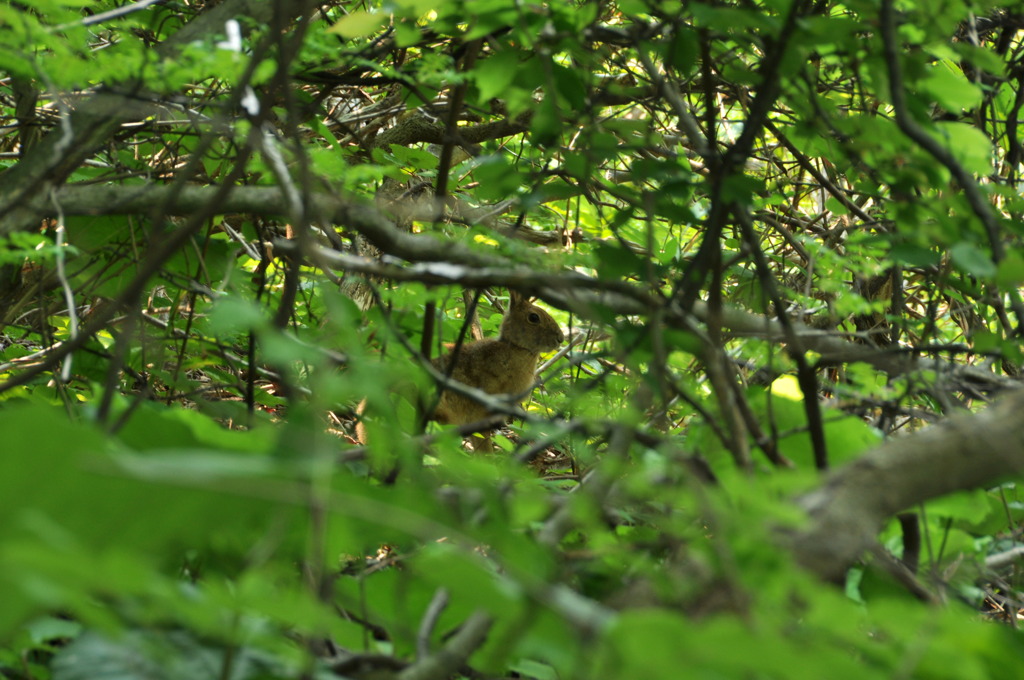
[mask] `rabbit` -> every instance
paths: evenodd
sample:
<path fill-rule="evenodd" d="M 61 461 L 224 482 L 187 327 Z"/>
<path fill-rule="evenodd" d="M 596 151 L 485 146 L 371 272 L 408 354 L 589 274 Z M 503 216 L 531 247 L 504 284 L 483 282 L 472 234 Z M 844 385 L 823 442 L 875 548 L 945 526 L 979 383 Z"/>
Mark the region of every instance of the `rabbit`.
<path fill-rule="evenodd" d="M 492 395 L 509 394 L 522 401 L 528 396 L 535 382 L 535 375 L 540 353 L 555 349 L 564 342 L 564 335 L 558 324 L 547 312 L 533 304 L 531 300 L 514 291 L 510 291 L 510 304 L 503 318 L 498 339 L 480 340 L 463 345 L 455 356 L 450 352 L 431 360 L 431 364 L 439 371 L 462 383 Z M 443 424 L 460 425 L 482 420 L 489 415 L 488 409 L 474 400 L 449 390 L 443 390 L 431 418 Z M 490 434 L 484 434 L 482 445 L 474 445 L 475 450 L 490 450 Z M 358 440 L 365 445 L 365 429 L 360 422 L 356 430 Z M 365 407 L 365 400 L 356 411 L 361 415 Z M 454 357 L 454 366 L 448 366 Z"/>

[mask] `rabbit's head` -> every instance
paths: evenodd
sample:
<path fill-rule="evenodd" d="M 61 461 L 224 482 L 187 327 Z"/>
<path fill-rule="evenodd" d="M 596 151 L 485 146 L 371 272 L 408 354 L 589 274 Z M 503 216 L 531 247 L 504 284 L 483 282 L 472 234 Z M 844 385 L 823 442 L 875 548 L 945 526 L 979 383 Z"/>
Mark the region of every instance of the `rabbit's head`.
<path fill-rule="evenodd" d="M 511 304 L 504 317 L 500 331 L 500 340 L 537 353 L 553 350 L 563 343 L 565 337 L 557 322 L 545 311 L 517 292 L 510 291 Z"/>

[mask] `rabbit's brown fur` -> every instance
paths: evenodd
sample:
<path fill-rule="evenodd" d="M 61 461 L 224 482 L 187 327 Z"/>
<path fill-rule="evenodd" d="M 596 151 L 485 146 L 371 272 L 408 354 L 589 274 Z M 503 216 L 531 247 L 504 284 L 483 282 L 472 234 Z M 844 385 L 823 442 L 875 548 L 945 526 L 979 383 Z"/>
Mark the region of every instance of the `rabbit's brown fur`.
<path fill-rule="evenodd" d="M 437 370 L 466 385 L 477 388 L 488 394 L 510 394 L 522 400 L 526 398 L 533 386 L 540 353 L 557 348 L 564 340 L 563 332 L 556 321 L 546 312 L 518 293 L 510 291 L 510 306 L 504 316 L 498 338 L 480 340 L 463 345 L 454 357 L 454 365 L 449 369 L 453 356 L 451 352 L 431 360 L 432 364 Z M 467 397 L 446 389 L 442 394 L 433 413 L 433 419 L 445 424 L 461 425 L 485 419 L 489 413 L 486 407 Z M 365 430 L 360 423 L 357 427 L 357 438 L 365 444 Z M 489 437 L 485 436 L 485 448 L 489 448 Z M 361 404 L 357 412 L 362 413 L 365 404 Z"/>
<path fill-rule="evenodd" d="M 503 319 L 498 338 L 481 340 L 464 345 L 459 351 L 450 374 L 453 379 L 491 394 L 509 394 L 524 398 L 532 387 L 540 353 L 557 348 L 565 338 L 557 323 L 548 313 L 517 293 L 512 291 L 510 305 Z M 460 425 L 481 420 L 489 414 L 484 405 L 446 389 L 442 394 L 433 416 L 441 423 Z M 448 373 L 452 354 L 448 353 L 432 360 L 433 366 L 443 373 Z"/>

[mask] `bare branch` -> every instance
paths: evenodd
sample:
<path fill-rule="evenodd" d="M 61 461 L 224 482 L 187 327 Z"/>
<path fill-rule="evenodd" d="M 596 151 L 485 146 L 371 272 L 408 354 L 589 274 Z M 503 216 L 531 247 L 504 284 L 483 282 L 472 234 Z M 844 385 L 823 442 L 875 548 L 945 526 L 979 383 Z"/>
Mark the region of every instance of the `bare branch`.
<path fill-rule="evenodd" d="M 977 414 L 958 414 L 914 434 L 892 439 L 851 464 L 832 473 L 820 488 L 798 500 L 811 518 L 811 526 L 795 534 L 792 545 L 799 562 L 822 578 L 839 580 L 853 561 L 873 546 L 885 521 L 897 513 L 922 502 L 956 491 L 991 486 L 1008 476 L 1024 471 L 1024 421 L 1019 417 L 1024 405 L 1023 389 L 1014 391 L 989 408 Z"/>
<path fill-rule="evenodd" d="M 434 654 L 411 665 L 396 675 L 397 680 L 442 680 L 451 676 L 463 665 L 471 654 L 483 644 L 493 623 L 491 616 L 478 611 L 469 617 L 441 650 Z"/>

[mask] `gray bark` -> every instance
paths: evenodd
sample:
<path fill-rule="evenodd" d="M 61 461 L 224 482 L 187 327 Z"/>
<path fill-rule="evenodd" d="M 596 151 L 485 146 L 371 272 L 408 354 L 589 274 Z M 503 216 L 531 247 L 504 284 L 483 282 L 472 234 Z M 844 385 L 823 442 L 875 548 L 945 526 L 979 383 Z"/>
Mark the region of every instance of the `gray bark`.
<path fill-rule="evenodd" d="M 928 500 L 961 490 L 990 487 L 1024 469 L 1024 389 L 1017 389 L 977 414 L 960 413 L 910 435 L 891 439 L 852 463 L 831 473 L 818 489 L 800 498 L 798 502 L 811 518 L 811 525 L 795 535 L 792 544 L 797 560 L 808 569 L 826 579 L 837 580 L 864 551 L 872 547 L 886 520 L 901 511 Z"/>

